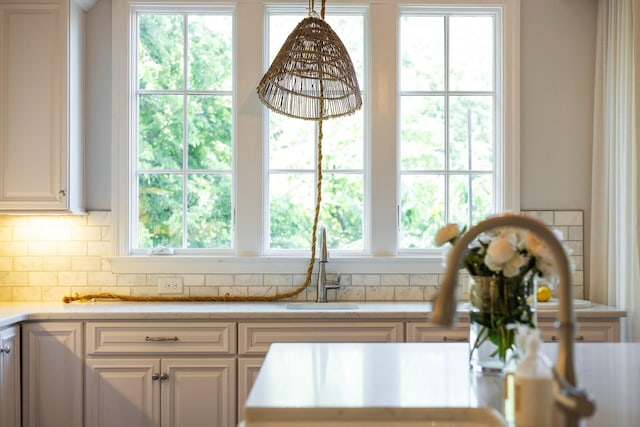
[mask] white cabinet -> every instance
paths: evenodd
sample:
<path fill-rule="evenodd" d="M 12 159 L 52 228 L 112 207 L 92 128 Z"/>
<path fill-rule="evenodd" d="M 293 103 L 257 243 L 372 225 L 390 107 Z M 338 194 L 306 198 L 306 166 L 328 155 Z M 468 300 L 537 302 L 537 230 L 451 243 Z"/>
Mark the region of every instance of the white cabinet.
<path fill-rule="evenodd" d="M 359 322 L 347 321 L 326 321 L 308 322 L 297 320 L 286 322 L 242 322 L 238 324 L 238 420 L 244 420 L 244 406 L 251 388 L 257 376 L 265 356 L 271 344 L 278 342 L 293 343 L 333 342 L 382 343 L 404 341 L 404 324 L 400 322 L 363 321 Z"/>
<path fill-rule="evenodd" d="M 151 427 L 160 426 L 167 427 L 234 426 L 235 400 L 233 394 L 235 379 L 235 358 L 181 358 L 129 358 L 125 359 L 113 358 L 89 359 L 86 363 L 86 426 L 101 427 L 119 426 L 138 427 Z"/>
<path fill-rule="evenodd" d="M 234 323 L 224 322 L 127 322 L 88 322 L 87 327 L 87 353 L 85 383 L 86 417 L 86 427 L 107 427 L 119 425 L 131 427 L 233 427 L 236 423 L 236 357 L 236 329 Z"/>
<path fill-rule="evenodd" d="M 407 322 L 406 327 L 406 338 L 407 342 L 468 342 L 469 334 L 469 329 L 468 320 L 457 321 L 453 327 L 445 327 L 436 325 L 430 322 Z"/>
<path fill-rule="evenodd" d="M 27 323 L 22 326 L 23 410 L 22 414 L 24 427 L 82 427 L 83 377 L 82 322 L 42 322 L 40 323 Z"/>
<path fill-rule="evenodd" d="M 5 427 L 21 427 L 21 421 L 20 410 L 21 406 L 20 392 L 21 388 L 20 383 L 20 343 L 19 326 L 12 326 L 0 330 L 0 426 Z"/>
<path fill-rule="evenodd" d="M 84 203 L 84 193 L 82 181 L 83 137 L 83 54 L 84 12 L 75 2 L 67 0 L 0 0 L 0 110 L 0 211 L 27 211 L 80 212 Z"/>

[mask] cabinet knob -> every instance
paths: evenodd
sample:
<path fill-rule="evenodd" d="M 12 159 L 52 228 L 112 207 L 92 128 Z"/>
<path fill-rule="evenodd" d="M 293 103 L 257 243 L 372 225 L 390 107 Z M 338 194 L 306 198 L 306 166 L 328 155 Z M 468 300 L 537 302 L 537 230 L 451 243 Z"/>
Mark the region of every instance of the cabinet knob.
<path fill-rule="evenodd" d="M 11 348 L 7 345 L 0 347 L 0 353 L 4 353 L 9 354 L 11 352 Z"/>
<path fill-rule="evenodd" d="M 153 373 L 152 376 L 152 380 L 158 380 L 163 381 L 168 380 L 169 376 L 167 373 Z"/>
<path fill-rule="evenodd" d="M 63 189 L 61 189 L 58 194 L 59 194 L 60 197 L 65 197 L 66 195 L 66 191 Z"/>

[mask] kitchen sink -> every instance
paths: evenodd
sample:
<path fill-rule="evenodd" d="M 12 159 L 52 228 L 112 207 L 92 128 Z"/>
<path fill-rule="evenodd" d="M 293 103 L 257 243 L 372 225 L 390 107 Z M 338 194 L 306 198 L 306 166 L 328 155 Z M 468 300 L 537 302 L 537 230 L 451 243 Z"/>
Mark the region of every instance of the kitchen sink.
<path fill-rule="evenodd" d="M 359 309 L 358 304 L 345 302 L 332 302 L 322 303 L 311 302 L 307 303 L 290 303 L 285 307 L 289 310 L 320 310 L 318 311 L 327 310 L 355 310 Z"/>

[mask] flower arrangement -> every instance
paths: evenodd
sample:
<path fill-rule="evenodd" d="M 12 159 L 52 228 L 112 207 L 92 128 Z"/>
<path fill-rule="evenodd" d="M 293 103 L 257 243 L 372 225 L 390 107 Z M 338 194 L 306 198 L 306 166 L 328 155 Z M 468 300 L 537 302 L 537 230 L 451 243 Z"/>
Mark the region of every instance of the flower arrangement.
<path fill-rule="evenodd" d="M 488 341 L 494 344 L 493 356 L 497 355 L 502 362 L 506 360 L 507 352 L 515 346 L 516 325 L 520 324 L 535 328 L 535 319 L 533 306 L 536 296 L 536 280 L 543 277 L 551 286 L 556 282 L 554 261 L 548 248 L 535 234 L 516 228 L 506 227 L 492 230 L 481 234 L 471 243 L 463 260 L 463 266 L 471 277 L 470 296 L 470 323 L 480 325 L 480 330 L 473 339 L 470 357 L 473 357 L 473 352 Z M 457 224 L 447 224 L 436 233 L 435 244 L 440 247 L 446 244 L 455 245 L 467 229 L 460 230 Z M 484 278 L 491 278 L 490 285 L 480 286 L 481 283 L 490 283 Z"/>

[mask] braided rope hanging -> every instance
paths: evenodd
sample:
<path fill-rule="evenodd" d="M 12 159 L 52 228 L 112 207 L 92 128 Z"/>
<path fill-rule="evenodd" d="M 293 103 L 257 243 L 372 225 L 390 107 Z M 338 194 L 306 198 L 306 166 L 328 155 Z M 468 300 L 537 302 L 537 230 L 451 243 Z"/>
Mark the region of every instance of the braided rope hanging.
<path fill-rule="evenodd" d="M 315 260 L 317 241 L 317 229 L 322 197 L 322 156 L 323 120 L 352 114 L 362 107 L 362 99 L 354 67 L 347 51 L 339 37 L 324 20 L 326 0 L 322 0 L 320 18 L 315 11 L 313 0 L 309 0 L 309 17 L 303 19 L 287 38 L 273 62 L 257 87 L 258 97 L 266 106 L 275 112 L 291 117 L 307 120 L 316 120 L 318 124 L 317 145 L 317 175 L 316 202 L 312 228 L 311 253 L 304 283 L 291 291 L 270 296 L 237 296 L 226 294 L 222 296 L 177 296 L 173 297 L 121 295 L 112 293 L 78 294 L 63 297 L 63 302 L 68 303 L 75 301 L 93 301 L 99 299 L 144 302 L 148 301 L 179 302 L 201 301 L 206 302 L 223 302 L 276 301 L 296 296 L 310 286 Z"/>

